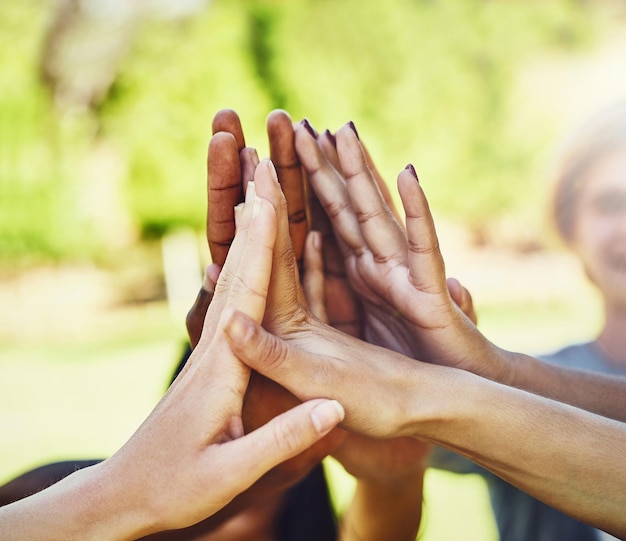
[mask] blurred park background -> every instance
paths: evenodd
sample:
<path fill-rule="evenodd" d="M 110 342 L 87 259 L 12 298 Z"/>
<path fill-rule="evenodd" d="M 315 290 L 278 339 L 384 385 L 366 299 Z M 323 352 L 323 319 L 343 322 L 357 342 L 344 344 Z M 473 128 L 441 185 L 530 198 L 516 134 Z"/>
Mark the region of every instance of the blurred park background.
<path fill-rule="evenodd" d="M 618 0 L 357 0 L 133 0 L 24 0 L 1 3 L 0 15 L 0 482 L 44 461 L 107 456 L 124 442 L 161 396 L 185 340 L 184 315 L 195 295 L 208 252 L 204 242 L 206 149 L 213 114 L 225 106 L 239 111 L 249 144 L 268 154 L 263 125 L 270 109 L 285 108 L 297 121 L 306 115 L 317 129 L 335 129 L 352 119 L 393 191 L 397 172 L 412 161 L 433 207 L 448 273 L 459 278 L 473 293 L 482 330 L 501 346 L 537 353 L 592 336 L 598 324 L 599 306 L 575 260 L 558 244 L 549 220 L 550 168 L 563 137 L 589 114 L 626 96 L 626 8 Z M 427 478 L 424 540 L 496 539 L 483 484 L 476 479 L 434 472 Z M 340 506 L 350 483 L 338 481 L 336 496 Z M 328 466 L 340 480 L 337 466 Z"/>

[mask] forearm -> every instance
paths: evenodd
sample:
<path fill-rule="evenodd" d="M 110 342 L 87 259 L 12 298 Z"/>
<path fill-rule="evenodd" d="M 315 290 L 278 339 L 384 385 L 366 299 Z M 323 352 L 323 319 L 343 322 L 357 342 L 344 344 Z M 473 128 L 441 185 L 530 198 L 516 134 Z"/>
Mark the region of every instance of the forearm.
<path fill-rule="evenodd" d="M 567 403 L 597 414 L 621 421 L 626 423 L 626 378 L 595 373 L 588 371 L 573 369 L 543 362 L 523 354 L 510 354 L 510 363 L 513 368 L 511 385 L 556 400 Z"/>
<path fill-rule="evenodd" d="M 343 517 L 340 526 L 340 541 L 376 541 L 382 539 L 390 541 L 414 541 L 420 525 L 422 510 L 422 498 L 424 469 L 399 482 L 391 483 L 383 483 L 374 481 L 362 480 L 358 481 L 353 501 Z"/>
<path fill-rule="evenodd" d="M 123 507 L 123 495 L 115 494 L 115 488 L 98 464 L 75 472 L 52 486 L 36 494 L 0 508 L 0 538 L 7 541 L 28 539 L 32 541 L 38 541 L 62 539 L 71 540 L 112 540 L 133 539 L 144 533 L 143 527 L 145 517 L 133 513 L 131 507 Z"/>
<path fill-rule="evenodd" d="M 467 374 L 452 374 L 448 384 L 448 391 L 438 399 L 431 422 L 422 420 L 416 425 L 415 434 L 427 435 L 430 440 L 466 456 L 533 496 L 577 518 L 620 536 L 626 535 L 626 521 L 622 512 L 626 505 L 626 425 L 579 409 L 516 389 L 510 388 Z"/>

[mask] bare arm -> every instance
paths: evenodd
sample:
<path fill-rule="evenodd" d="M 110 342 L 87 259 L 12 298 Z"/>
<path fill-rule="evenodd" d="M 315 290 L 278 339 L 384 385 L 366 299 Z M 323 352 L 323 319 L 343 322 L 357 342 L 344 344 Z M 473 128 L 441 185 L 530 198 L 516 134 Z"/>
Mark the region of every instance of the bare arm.
<path fill-rule="evenodd" d="M 240 309 L 257 322 L 262 320 L 270 275 L 276 227 L 275 215 L 271 205 L 252 194 L 247 203 L 217 286 L 215 297 L 207 313 L 202 336 L 187 365 L 148 417 L 128 441 L 110 458 L 99 464 L 80 470 L 40 493 L 0 508 L 0 538 L 8 540 L 96 539 L 133 539 L 156 532 L 190 526 L 217 512 L 276 465 L 298 454 L 318 441 L 342 419 L 342 407 L 333 401 L 318 399 L 295 407 L 245 436 L 241 412 L 251 370 L 232 355 L 221 330 L 230 310 Z M 271 175 L 271 166 L 260 164 L 259 175 Z"/>
<path fill-rule="evenodd" d="M 383 328 L 392 332 L 408 346 L 399 350 L 425 361 L 463 369 L 498 382 L 524 389 L 616 419 L 626 421 L 626 395 L 620 391 L 623 384 L 615 378 L 553 366 L 524 355 L 505 351 L 489 341 L 453 301 L 445 277 L 445 265 L 439 249 L 435 228 L 425 195 L 410 166 L 398 176 L 398 186 L 407 218 L 407 238 L 390 211 L 368 166 L 366 157 L 359 141 L 351 127 L 345 126 L 336 134 L 338 158 L 344 177 L 325 160 L 316 142 L 303 130 L 298 130 L 296 142 L 303 163 L 310 172 L 311 183 L 331 219 L 335 233 L 340 241 L 351 283 L 365 304 L 377 317 Z"/>
<path fill-rule="evenodd" d="M 621 423 L 475 375 L 469 371 L 419 362 L 398 353 L 362 342 L 330 328 L 306 313 L 302 306 L 292 305 L 291 310 L 283 303 L 281 317 L 275 320 L 271 334 L 243 315 L 235 313 L 226 328 L 234 353 L 250 366 L 283 385 L 302 400 L 321 395 L 341 400 L 346 409 L 345 428 L 373 437 L 384 438 L 414 436 L 458 451 L 552 506 L 617 535 L 626 535 L 626 522 L 619 510 L 626 506 L 626 426 Z M 400 298 L 409 307 L 411 290 L 428 284 L 429 273 L 440 276 L 442 268 L 431 217 L 421 188 L 410 171 L 406 170 L 399 175 L 399 185 L 407 216 L 408 246 L 412 247 L 404 265 L 390 268 L 388 290 L 391 300 Z M 507 355 L 484 339 L 466 318 L 460 328 L 452 324 L 428 327 L 426 331 L 434 333 L 435 347 L 453 357 L 450 363 L 481 363 L 489 369 L 498 362 L 509 368 Z M 433 313 L 445 323 L 449 306 L 441 301 L 442 291 L 448 291 L 442 278 L 432 289 L 418 291 L 421 300 L 441 310 Z M 626 393 L 626 384 L 612 382 Z M 483 351 L 490 352 L 491 359 L 482 358 Z M 402 275 L 409 283 L 402 285 Z M 462 345 L 462 353 L 454 352 Z"/>
<path fill-rule="evenodd" d="M 382 438 L 410 435 L 448 448 L 466 456 L 535 497 L 564 512 L 616 535 L 626 535 L 626 522 L 623 511 L 626 501 L 626 425 L 564 404 L 491 381 L 462 370 L 422 363 L 335 332 L 318 324 L 301 329 L 284 340 L 270 334 L 244 316 L 235 314 L 226 328 L 233 350 L 238 357 L 255 369 L 276 380 L 302 399 L 321 395 L 341 400 L 346 409 L 345 427 L 351 430 Z"/>

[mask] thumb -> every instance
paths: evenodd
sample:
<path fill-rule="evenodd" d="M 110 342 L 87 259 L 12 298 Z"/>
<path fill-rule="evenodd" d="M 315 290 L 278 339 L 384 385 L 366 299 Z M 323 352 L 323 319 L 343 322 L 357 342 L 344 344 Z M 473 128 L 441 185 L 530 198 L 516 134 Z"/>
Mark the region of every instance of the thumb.
<path fill-rule="evenodd" d="M 345 413 L 342 405 L 338 401 L 320 398 L 305 402 L 279 415 L 261 427 L 246 435 L 227 444 L 229 456 L 237 467 L 238 477 L 243 484 L 236 489 L 240 492 L 245 490 L 271 469 L 281 463 L 301 453 L 319 441 L 343 420 Z"/>
<path fill-rule="evenodd" d="M 225 322 L 223 330 L 232 351 L 242 362 L 290 390 L 299 383 L 305 383 L 306 377 L 305 373 L 310 367 L 300 359 L 295 359 L 291 349 L 285 341 L 268 332 L 261 326 L 245 314 L 227 306 L 224 315 Z M 295 395 L 302 399 L 314 398 L 312 396 L 301 396 Z M 306 356 L 306 352 L 299 352 L 302 356 Z M 294 370 L 297 365 L 302 370 Z"/>

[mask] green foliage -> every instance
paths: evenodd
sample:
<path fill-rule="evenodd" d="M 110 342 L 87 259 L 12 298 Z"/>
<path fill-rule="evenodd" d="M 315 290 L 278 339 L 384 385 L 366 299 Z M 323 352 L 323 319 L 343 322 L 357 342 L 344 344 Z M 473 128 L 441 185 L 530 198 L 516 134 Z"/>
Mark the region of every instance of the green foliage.
<path fill-rule="evenodd" d="M 126 237 L 151 238 L 185 225 L 201 229 L 204 222 L 204 165 L 212 115 L 223 106 L 239 111 L 250 143 L 266 153 L 264 118 L 273 107 L 286 108 L 296 120 L 306 115 L 318 127 L 335 129 L 352 118 L 389 182 L 408 161 L 415 164 L 434 208 L 461 221 L 480 235 L 500 215 L 520 212 L 541 194 L 535 176 L 549 130 L 529 132 L 516 128 L 524 114 L 523 104 L 513 102 L 511 90 L 517 71 L 528 60 L 547 51 L 571 51 L 593 44 L 596 28 L 592 4 L 562 0 L 552 2 L 453 0 L 361 0 L 237 1 L 215 0 L 202 12 L 185 20 L 145 20 L 108 93 L 93 109 L 68 116 L 58 114 L 36 78 L 42 40 L 51 4 L 31 0 L 7 4 L 0 15 L 0 108 L 1 178 L 0 255 L 12 259 L 35 254 L 45 258 L 72 258 L 84 253 L 91 256 L 115 244 L 109 225 L 104 226 L 80 206 L 87 186 L 80 177 L 80 169 L 98 143 L 107 140 L 123 159 L 121 212 L 134 229 Z"/>

